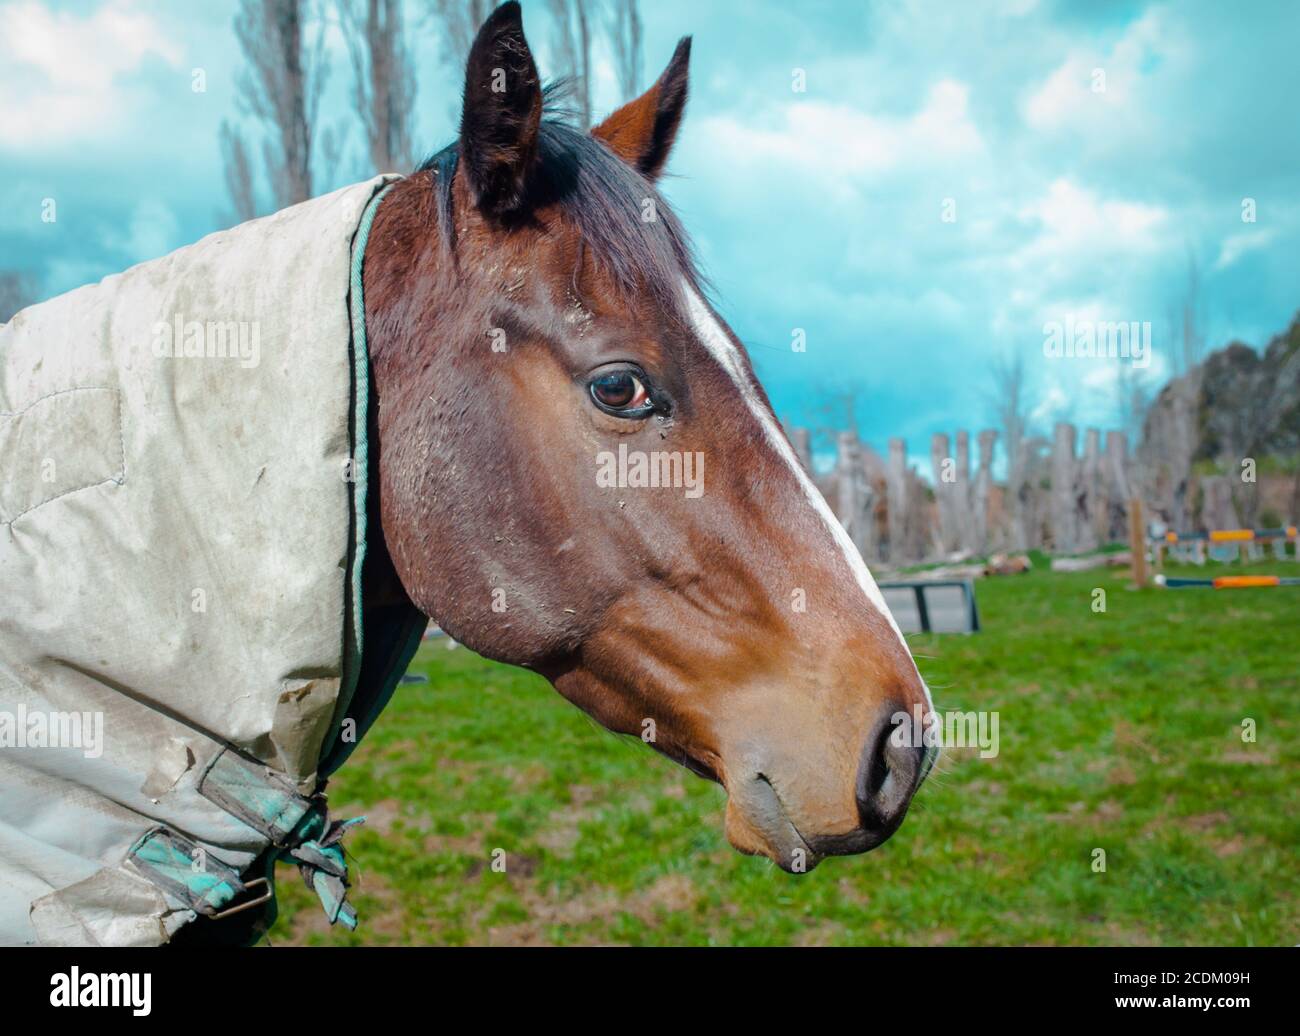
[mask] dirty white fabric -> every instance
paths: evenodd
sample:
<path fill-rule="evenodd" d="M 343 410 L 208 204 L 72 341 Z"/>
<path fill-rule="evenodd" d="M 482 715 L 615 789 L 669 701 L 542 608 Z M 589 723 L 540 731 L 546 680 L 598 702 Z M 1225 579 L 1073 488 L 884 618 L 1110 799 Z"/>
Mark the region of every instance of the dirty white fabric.
<path fill-rule="evenodd" d="M 351 246 L 364 209 L 388 178 L 380 177 L 246 224 L 24 311 L 0 329 L 0 943 L 156 943 L 194 916 L 123 863 L 132 843 L 161 821 L 240 869 L 268 844 L 263 837 L 194 792 L 198 777 L 226 743 L 313 791 L 323 746 L 333 735 L 346 687 L 348 610 L 354 581 L 355 482 L 349 480 L 356 366 L 350 348 L 349 287 Z"/>

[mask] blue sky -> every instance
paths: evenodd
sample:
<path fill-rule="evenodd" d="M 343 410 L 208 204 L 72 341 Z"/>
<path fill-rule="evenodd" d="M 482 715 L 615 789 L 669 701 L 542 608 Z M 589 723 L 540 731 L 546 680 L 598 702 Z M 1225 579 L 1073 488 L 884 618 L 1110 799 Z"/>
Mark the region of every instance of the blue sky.
<path fill-rule="evenodd" d="M 1170 320 L 1183 295 L 1190 255 L 1200 269 L 1202 322 L 1211 348 L 1235 338 L 1260 347 L 1300 309 L 1299 3 L 1050 2 L 1046 0 L 910 3 L 657 0 L 643 4 L 646 76 L 658 75 L 679 35 L 694 34 L 691 103 L 664 188 L 693 234 L 724 314 L 748 344 L 781 417 L 805 420 L 831 392 L 854 391 L 861 434 L 882 452 L 889 435 L 904 435 L 921 469 L 928 470 L 929 434 L 989 424 L 989 363 L 1013 352 L 1024 359 L 1037 426 L 1062 417 L 1103 427 L 1114 424 L 1116 362 L 1044 357 L 1044 324 L 1068 319 L 1151 322 L 1155 356 L 1144 377 L 1156 387 L 1172 370 Z M 222 118 L 235 119 L 234 81 L 244 65 L 231 26 L 234 3 L 0 0 L 0 268 L 28 270 L 46 295 L 63 291 L 188 243 L 215 228 L 226 206 L 217 134 Z M 441 63 L 435 28 L 417 21 L 421 146 L 431 152 L 452 137 L 459 82 Z M 336 32 L 323 121 L 344 125 L 350 68 Z M 525 2 L 525 21 L 544 75 L 548 73 L 546 4 Z M 353 125 L 345 158 L 323 188 L 360 179 L 360 132 Z M 610 62 L 598 47 L 595 92 L 600 112 L 617 103 Z M 41 222 L 45 198 L 57 200 L 57 222 Z M 206 93 L 191 90 L 193 69 L 204 69 Z M 806 333 L 806 352 L 790 348 L 796 327 Z M 1255 222 L 1242 220 L 1243 199 L 1254 199 Z"/>

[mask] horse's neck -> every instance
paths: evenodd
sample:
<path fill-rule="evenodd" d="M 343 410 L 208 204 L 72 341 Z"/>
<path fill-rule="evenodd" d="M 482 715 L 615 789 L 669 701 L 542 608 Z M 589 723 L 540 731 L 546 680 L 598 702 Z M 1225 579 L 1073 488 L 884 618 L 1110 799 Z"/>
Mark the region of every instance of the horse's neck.
<path fill-rule="evenodd" d="M 396 605 L 410 605 L 410 599 L 397 575 L 387 551 L 380 539 L 379 543 L 372 542 L 368 548 L 366 565 L 363 570 L 362 600 L 364 609 L 369 610 L 375 608 Z"/>

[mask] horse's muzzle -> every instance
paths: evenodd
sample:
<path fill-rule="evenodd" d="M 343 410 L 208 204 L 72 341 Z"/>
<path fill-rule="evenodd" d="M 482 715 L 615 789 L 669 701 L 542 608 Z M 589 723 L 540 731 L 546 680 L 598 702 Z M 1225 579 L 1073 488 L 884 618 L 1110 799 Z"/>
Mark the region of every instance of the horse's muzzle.
<path fill-rule="evenodd" d="M 933 765 L 937 748 L 911 744 L 906 727 L 901 731 L 894 721 L 903 709 L 892 706 L 882 711 L 867 734 L 857 771 L 854 789 L 858 824 L 853 830 L 834 834 L 817 834 L 805 817 L 803 823 L 796 822 L 772 781 L 760 771 L 740 786 L 728 785 L 732 807 L 744 817 L 729 817 L 729 834 L 740 834 L 731 841 L 743 851 L 764 853 L 789 872 L 800 873 L 811 869 L 824 857 L 859 854 L 872 850 L 887 840 L 901 826 L 913 797 Z"/>

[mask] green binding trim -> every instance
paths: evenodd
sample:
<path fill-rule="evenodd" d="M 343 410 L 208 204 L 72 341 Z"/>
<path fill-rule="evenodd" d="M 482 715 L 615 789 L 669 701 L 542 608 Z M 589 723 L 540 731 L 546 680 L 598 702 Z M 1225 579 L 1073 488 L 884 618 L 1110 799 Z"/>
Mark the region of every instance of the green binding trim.
<path fill-rule="evenodd" d="M 345 617 L 343 677 L 333 723 L 322 747 L 322 759 L 329 754 L 338 738 L 358 681 L 363 645 L 362 575 L 366 552 L 369 455 L 368 442 L 369 358 L 366 335 L 363 278 L 363 264 L 370 231 L 380 203 L 391 189 L 390 184 L 380 189 L 368 202 L 353 239 L 349 291 L 354 404 L 353 411 L 353 432 L 354 436 L 352 498 L 354 536 L 349 591 Z"/>
<path fill-rule="evenodd" d="M 378 208 L 393 184 L 381 188 L 366 206 L 353 240 L 349 296 L 354 392 L 353 510 L 354 536 L 350 592 L 346 619 L 343 680 L 333 722 L 322 748 L 319 775 L 322 779 L 336 771 L 354 750 L 391 699 L 400 680 L 414 656 L 428 621 L 424 615 L 412 608 L 396 638 L 397 645 L 384 672 L 376 695 L 363 716 L 353 718 L 357 723 L 354 740 L 340 744 L 341 729 L 358 690 L 365 640 L 362 601 L 362 576 L 367 553 L 369 472 L 368 409 L 370 391 L 368 342 L 365 315 L 363 269 L 370 231 Z"/>

